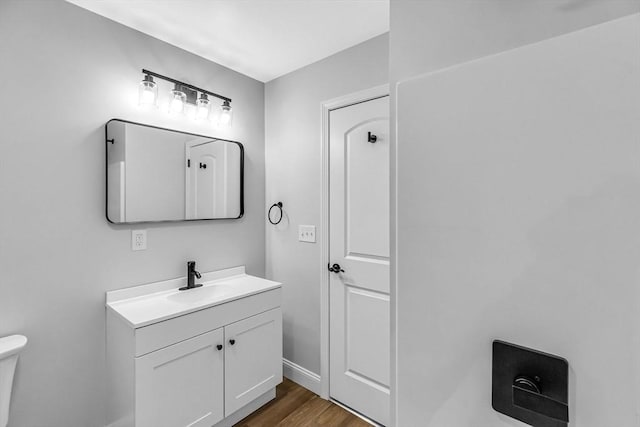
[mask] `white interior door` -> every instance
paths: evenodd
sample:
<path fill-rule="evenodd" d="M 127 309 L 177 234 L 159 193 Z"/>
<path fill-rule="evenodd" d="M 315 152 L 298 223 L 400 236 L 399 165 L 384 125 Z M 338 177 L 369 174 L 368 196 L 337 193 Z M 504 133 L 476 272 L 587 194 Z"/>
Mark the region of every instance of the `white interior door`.
<path fill-rule="evenodd" d="M 186 172 L 186 219 L 201 219 L 222 217 L 226 216 L 226 170 L 227 144 L 223 144 L 213 141 L 199 144 L 186 144 L 186 158 L 190 160 Z"/>
<path fill-rule="evenodd" d="M 388 96 L 331 111 L 329 115 L 330 185 L 330 252 L 329 256 L 330 264 L 339 264 L 344 271 L 330 274 L 330 397 L 384 425 L 388 425 L 390 406 L 390 322 L 389 289 L 389 106 Z M 369 133 L 377 139 L 370 143 Z"/>

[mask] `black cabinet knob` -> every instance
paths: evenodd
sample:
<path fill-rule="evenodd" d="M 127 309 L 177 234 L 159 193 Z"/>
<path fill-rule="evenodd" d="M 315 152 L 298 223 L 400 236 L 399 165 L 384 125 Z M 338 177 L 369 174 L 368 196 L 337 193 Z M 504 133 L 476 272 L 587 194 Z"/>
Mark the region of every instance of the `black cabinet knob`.
<path fill-rule="evenodd" d="M 223 346 L 224 345 L 218 344 L 216 347 L 218 351 L 222 350 Z"/>
<path fill-rule="evenodd" d="M 229 342 L 231 346 L 232 344 L 232 347 L 235 343 L 236 342 L 235 339 L 230 339 Z"/>

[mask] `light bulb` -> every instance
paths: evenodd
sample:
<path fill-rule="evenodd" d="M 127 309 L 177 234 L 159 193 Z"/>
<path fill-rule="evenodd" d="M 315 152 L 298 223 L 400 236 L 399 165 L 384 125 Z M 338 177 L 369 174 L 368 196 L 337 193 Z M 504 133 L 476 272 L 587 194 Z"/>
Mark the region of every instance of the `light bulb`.
<path fill-rule="evenodd" d="M 196 119 L 201 120 L 207 119 L 209 115 L 210 111 L 210 102 L 207 95 L 203 93 L 197 101 Z"/>
<path fill-rule="evenodd" d="M 182 100 L 178 97 L 176 97 L 171 100 L 169 110 L 170 108 L 170 113 L 177 114 L 182 113 L 184 109 L 184 104 Z"/>
<path fill-rule="evenodd" d="M 153 78 L 149 75 L 145 75 L 144 79 L 139 85 L 139 105 L 145 107 L 151 107 L 156 105 L 157 95 L 157 84 L 153 80 Z"/>
<path fill-rule="evenodd" d="M 153 91 L 146 89 L 147 90 L 143 90 L 141 98 L 141 104 L 145 105 L 149 105 L 154 104 L 155 100 L 155 94 Z"/>
<path fill-rule="evenodd" d="M 174 114 L 182 114 L 184 111 L 184 107 L 186 100 L 186 95 L 184 92 L 180 91 L 178 85 L 174 89 L 170 91 L 169 113 Z"/>
<path fill-rule="evenodd" d="M 221 127 L 227 127 L 231 126 L 232 118 L 232 108 L 229 101 L 225 100 L 220 108 L 221 110 L 218 120 L 218 125 Z"/>

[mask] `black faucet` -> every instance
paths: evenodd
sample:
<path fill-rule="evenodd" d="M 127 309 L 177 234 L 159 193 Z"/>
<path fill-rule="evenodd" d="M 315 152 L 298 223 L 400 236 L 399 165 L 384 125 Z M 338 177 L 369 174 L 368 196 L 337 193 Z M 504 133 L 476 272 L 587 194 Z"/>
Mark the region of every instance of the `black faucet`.
<path fill-rule="evenodd" d="M 187 286 L 179 288 L 179 290 L 187 290 L 203 286 L 201 284 L 194 284 L 196 276 L 199 280 L 201 278 L 201 274 L 195 270 L 195 261 L 187 261 Z"/>

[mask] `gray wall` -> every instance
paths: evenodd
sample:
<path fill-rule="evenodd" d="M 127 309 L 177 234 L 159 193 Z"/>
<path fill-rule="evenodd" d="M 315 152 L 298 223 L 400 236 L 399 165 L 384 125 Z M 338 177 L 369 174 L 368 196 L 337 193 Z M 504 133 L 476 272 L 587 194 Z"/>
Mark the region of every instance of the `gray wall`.
<path fill-rule="evenodd" d="M 15 382 L 11 427 L 82 427 L 103 426 L 104 384 L 104 291 L 184 275 L 185 261 L 195 259 L 202 272 L 246 263 L 249 274 L 264 275 L 264 84 L 59 0 L 33 1 L 0 1 L 0 80 L 4 82 L 0 102 L 0 198 L 0 336 L 16 333 L 25 334 L 30 340 L 20 359 Z M 104 217 L 105 181 L 104 122 L 114 117 L 242 141 L 246 149 L 246 215 L 242 220 L 148 225 L 148 251 L 132 252 L 130 248 L 131 227 L 109 225 Z M 162 111 L 146 112 L 137 110 L 137 87 L 143 67 L 225 94 L 234 99 L 234 127 L 229 131 L 217 131 L 184 119 L 170 118 Z"/>
<path fill-rule="evenodd" d="M 397 226 L 393 287 L 397 328 L 397 426 L 518 426 L 523 424 L 495 413 L 490 406 L 491 340 L 499 338 L 567 357 L 571 365 L 570 396 L 572 426 L 637 425 L 638 398 L 638 299 L 636 270 L 638 193 L 637 140 L 640 91 L 637 86 L 639 29 L 638 15 L 518 49 L 524 44 L 533 43 L 639 11 L 638 1 L 433 1 L 425 2 L 392 0 L 390 42 L 392 83 L 399 83 L 393 115 L 397 124 L 395 193 Z"/>
<path fill-rule="evenodd" d="M 320 268 L 325 268 L 321 263 L 319 244 L 299 243 L 297 232 L 299 224 L 320 226 L 321 156 L 320 146 L 321 124 L 321 103 L 340 96 L 388 83 L 388 35 L 384 34 L 318 62 L 266 83 L 266 118 L 267 206 L 279 200 L 284 203 L 285 217 L 279 226 L 267 225 L 267 276 L 283 283 L 284 351 L 285 358 L 315 373 L 320 374 Z M 317 227 L 317 237 L 322 232 Z"/>
<path fill-rule="evenodd" d="M 417 75 L 532 43 L 632 13 L 640 8 L 640 0 L 428 0 L 391 0 L 390 63 L 391 80 L 395 82 Z"/>

